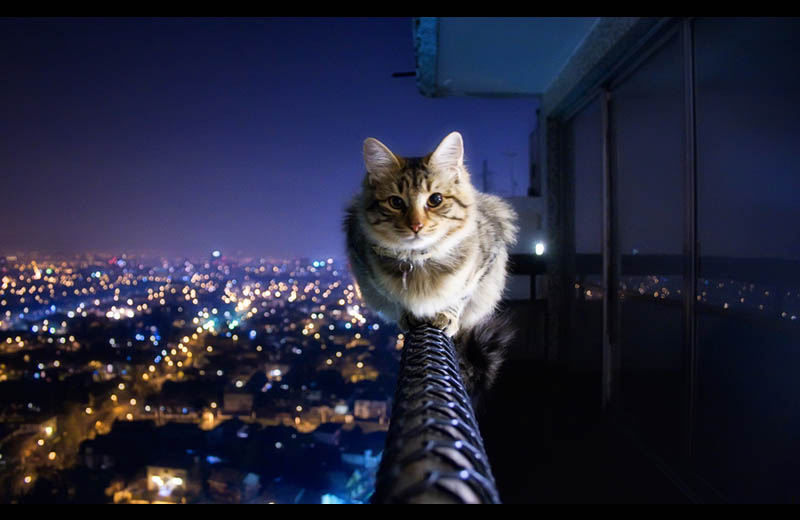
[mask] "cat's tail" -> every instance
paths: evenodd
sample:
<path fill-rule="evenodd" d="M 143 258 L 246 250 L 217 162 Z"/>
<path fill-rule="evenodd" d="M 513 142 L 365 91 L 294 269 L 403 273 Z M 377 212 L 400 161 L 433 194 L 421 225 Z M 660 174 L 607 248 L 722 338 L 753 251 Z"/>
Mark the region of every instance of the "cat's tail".
<path fill-rule="evenodd" d="M 507 313 L 498 312 L 488 318 L 471 329 L 460 331 L 453 339 L 459 357 L 460 367 L 468 392 L 475 402 L 490 389 L 499 372 L 507 350 L 514 337 L 515 332 Z"/>

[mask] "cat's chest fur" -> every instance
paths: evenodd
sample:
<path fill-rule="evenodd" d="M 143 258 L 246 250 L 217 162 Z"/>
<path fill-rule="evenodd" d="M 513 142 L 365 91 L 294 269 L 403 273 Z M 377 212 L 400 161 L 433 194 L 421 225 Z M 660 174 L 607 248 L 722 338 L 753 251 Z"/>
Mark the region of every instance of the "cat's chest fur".
<path fill-rule="evenodd" d="M 472 271 L 470 266 L 475 264 L 470 261 L 477 253 L 477 247 L 471 248 L 468 243 L 442 258 L 432 258 L 417 262 L 409 262 L 374 254 L 372 258 L 373 268 L 380 272 L 379 279 L 383 285 L 382 289 L 405 308 L 419 316 L 428 316 L 436 314 L 469 291 Z"/>

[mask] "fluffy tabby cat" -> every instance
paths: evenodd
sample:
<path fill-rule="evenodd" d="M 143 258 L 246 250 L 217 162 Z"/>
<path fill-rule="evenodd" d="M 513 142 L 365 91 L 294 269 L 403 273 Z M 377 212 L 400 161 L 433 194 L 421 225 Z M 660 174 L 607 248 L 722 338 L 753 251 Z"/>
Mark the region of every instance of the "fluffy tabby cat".
<path fill-rule="evenodd" d="M 512 208 L 499 197 L 478 192 L 472 185 L 464 163 L 463 139 L 457 131 L 444 138 L 435 151 L 422 158 L 403 158 L 394 154 L 378 140 L 371 138 L 365 140 L 363 149 L 366 171 L 363 187 L 348 209 L 344 224 L 351 267 L 363 301 L 406 331 L 416 323 L 425 322 L 441 329 L 454 339 L 468 391 L 475 396 L 492 384 L 502 363 L 504 351 L 513 334 L 506 319 L 496 312 L 505 284 L 508 249 L 516 240 L 516 216 Z"/>

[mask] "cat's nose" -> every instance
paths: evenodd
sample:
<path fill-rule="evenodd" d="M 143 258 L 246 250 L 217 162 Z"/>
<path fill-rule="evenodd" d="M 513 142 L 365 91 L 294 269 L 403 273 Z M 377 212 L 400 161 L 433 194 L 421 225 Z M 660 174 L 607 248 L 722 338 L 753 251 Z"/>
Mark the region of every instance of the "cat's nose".
<path fill-rule="evenodd" d="M 418 233 L 421 228 L 423 227 L 423 223 L 421 222 L 410 222 L 409 227 L 416 233 Z"/>

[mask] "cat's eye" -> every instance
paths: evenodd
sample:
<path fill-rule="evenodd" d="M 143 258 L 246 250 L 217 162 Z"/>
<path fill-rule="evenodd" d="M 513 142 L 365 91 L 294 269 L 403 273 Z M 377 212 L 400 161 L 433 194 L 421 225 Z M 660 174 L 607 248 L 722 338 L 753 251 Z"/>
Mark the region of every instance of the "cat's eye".
<path fill-rule="evenodd" d="M 442 195 L 439 193 L 434 193 L 429 197 L 428 201 L 428 205 L 431 207 L 436 207 L 440 205 L 442 203 L 443 199 Z"/>
<path fill-rule="evenodd" d="M 392 208 L 397 209 L 399 210 L 404 208 L 405 204 L 402 198 L 395 196 L 389 198 L 389 203 Z"/>

